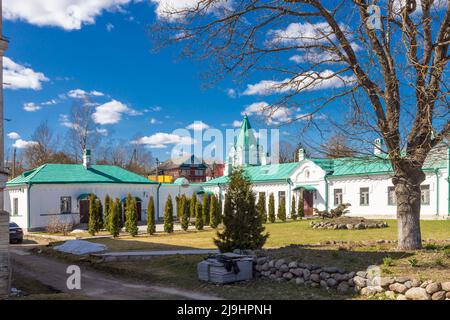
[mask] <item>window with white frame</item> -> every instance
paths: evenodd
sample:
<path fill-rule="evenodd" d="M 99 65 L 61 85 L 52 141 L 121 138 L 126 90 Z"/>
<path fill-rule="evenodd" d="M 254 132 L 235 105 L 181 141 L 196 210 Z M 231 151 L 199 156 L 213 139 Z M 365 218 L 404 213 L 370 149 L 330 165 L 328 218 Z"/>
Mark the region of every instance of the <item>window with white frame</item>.
<path fill-rule="evenodd" d="M 341 189 L 334 189 L 334 204 L 335 206 L 339 205 L 343 203 L 343 190 Z"/>
<path fill-rule="evenodd" d="M 429 205 L 430 203 L 430 185 L 421 185 L 421 204 L 424 205 Z"/>
<path fill-rule="evenodd" d="M 364 188 L 360 188 L 360 204 L 361 206 L 365 206 L 369 205 L 369 188 L 365 187 Z"/>
<path fill-rule="evenodd" d="M 388 188 L 388 205 L 395 205 L 397 204 L 395 192 L 395 187 L 391 186 L 389 187 Z"/>
<path fill-rule="evenodd" d="M 60 197 L 60 213 L 71 213 L 72 209 L 71 202 L 71 197 L 64 196 L 66 197 Z"/>
<path fill-rule="evenodd" d="M 13 198 L 13 208 L 12 212 L 13 216 L 18 216 L 18 211 L 19 207 L 18 209 L 19 204 L 18 202 L 18 198 Z"/>

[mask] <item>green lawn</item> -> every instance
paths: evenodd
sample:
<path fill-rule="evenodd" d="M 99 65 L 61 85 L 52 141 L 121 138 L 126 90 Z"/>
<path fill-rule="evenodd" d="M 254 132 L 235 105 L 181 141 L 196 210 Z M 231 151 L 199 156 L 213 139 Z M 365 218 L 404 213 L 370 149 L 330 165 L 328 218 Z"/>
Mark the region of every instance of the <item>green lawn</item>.
<path fill-rule="evenodd" d="M 319 242 L 330 241 L 370 241 L 382 239 L 387 240 L 395 240 L 397 237 L 397 228 L 395 220 L 387 220 L 389 227 L 380 229 L 352 230 L 334 230 L 312 229 L 309 225 L 309 221 L 291 221 L 283 223 L 266 224 L 266 229 L 270 235 L 265 247 L 270 248 L 282 247 L 291 244 L 315 244 Z M 177 231 L 171 234 L 159 233 L 151 236 L 147 235 L 141 235 L 134 238 L 127 236 L 122 236 L 116 239 L 97 239 L 93 241 L 107 245 L 109 251 L 148 250 L 164 250 L 190 248 L 215 248 L 213 240 L 216 234 L 215 230 L 208 229 L 203 231 Z M 450 220 L 440 221 L 435 221 L 425 220 L 421 222 L 423 239 L 442 240 L 450 240 Z"/>

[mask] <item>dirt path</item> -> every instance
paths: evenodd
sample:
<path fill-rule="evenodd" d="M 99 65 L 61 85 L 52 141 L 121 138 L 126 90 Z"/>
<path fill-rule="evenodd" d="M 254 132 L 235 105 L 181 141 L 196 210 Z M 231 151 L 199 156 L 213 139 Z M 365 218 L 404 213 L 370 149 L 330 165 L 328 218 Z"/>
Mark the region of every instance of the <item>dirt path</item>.
<path fill-rule="evenodd" d="M 69 274 L 66 273 L 67 268 L 70 264 L 47 257 L 34 255 L 22 249 L 14 248 L 11 251 L 11 258 L 15 272 L 35 279 L 44 284 L 66 293 L 72 293 L 94 299 L 131 299 L 135 300 L 148 299 L 191 299 L 196 300 L 219 299 L 218 297 L 212 296 L 190 291 L 169 287 L 145 284 L 122 279 L 96 271 L 91 270 L 84 266 L 80 266 L 81 270 L 81 290 L 69 290 L 66 284 Z"/>

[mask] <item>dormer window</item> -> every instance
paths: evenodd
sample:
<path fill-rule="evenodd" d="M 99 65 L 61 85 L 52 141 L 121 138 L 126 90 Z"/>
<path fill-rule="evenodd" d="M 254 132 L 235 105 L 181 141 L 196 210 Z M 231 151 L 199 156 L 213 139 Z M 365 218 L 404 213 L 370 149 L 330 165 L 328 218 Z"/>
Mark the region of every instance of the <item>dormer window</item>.
<path fill-rule="evenodd" d="M 305 178 L 308 178 L 309 180 L 310 176 L 310 171 L 309 170 L 305 170 Z"/>

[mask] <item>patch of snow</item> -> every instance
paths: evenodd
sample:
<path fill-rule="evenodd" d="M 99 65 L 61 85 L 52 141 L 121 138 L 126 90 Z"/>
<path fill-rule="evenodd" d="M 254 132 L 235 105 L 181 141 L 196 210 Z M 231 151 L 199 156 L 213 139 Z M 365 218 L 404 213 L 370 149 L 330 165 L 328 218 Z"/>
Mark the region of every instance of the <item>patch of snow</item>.
<path fill-rule="evenodd" d="M 71 231 L 70 234 L 77 234 L 86 232 L 86 230 L 80 229 L 75 229 Z"/>
<path fill-rule="evenodd" d="M 106 249 L 106 245 L 94 243 L 88 241 L 82 240 L 69 240 L 64 243 L 64 244 L 54 247 L 54 249 L 62 252 L 69 253 L 76 255 L 80 255 L 85 254 L 98 252 L 105 251 Z"/>

